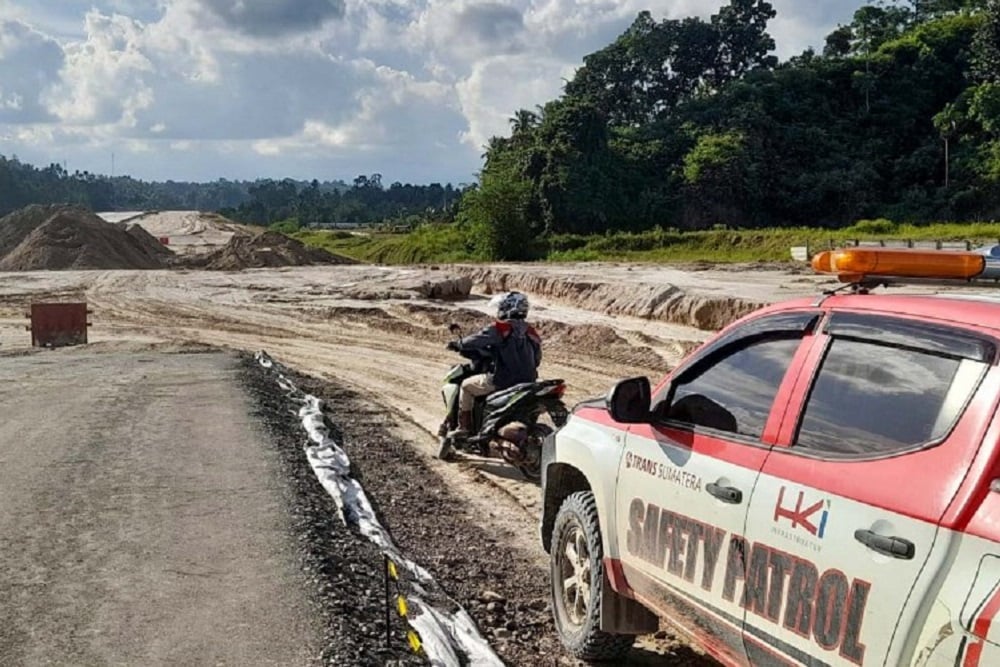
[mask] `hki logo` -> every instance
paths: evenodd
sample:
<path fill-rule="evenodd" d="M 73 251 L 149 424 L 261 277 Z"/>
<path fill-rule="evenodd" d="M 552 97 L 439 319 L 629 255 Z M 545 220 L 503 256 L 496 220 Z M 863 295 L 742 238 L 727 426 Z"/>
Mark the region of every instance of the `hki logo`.
<path fill-rule="evenodd" d="M 798 497 L 793 508 L 784 507 L 786 487 L 781 487 L 774 511 L 774 522 L 778 524 L 780 519 L 790 520 L 792 528 L 802 528 L 818 538 L 823 539 L 829 513 L 829 509 L 824 509 L 824 504 L 829 507 L 829 500 L 820 500 L 807 507 L 803 508 L 805 502 L 803 490 L 798 492 Z"/>

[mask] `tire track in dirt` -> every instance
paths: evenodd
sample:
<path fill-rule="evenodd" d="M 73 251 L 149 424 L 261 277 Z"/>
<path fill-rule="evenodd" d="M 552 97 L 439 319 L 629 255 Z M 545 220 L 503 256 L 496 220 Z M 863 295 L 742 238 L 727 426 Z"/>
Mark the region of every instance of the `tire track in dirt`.
<path fill-rule="evenodd" d="M 44 296 L 86 298 L 93 312 L 92 340 L 134 338 L 207 344 L 249 351 L 268 349 L 279 362 L 350 384 L 384 404 L 393 405 L 428 433 L 421 445 L 431 452 L 436 444 L 432 438 L 443 416 L 439 385 L 446 370 L 461 359 L 443 348 L 449 337 L 445 323 L 456 318 L 469 331 L 490 321 L 483 313 L 462 305 L 409 299 L 386 302 L 366 302 L 344 297 L 342 293 L 356 289 L 358 275 L 368 275 L 353 266 L 324 271 L 284 270 L 232 274 L 189 271 L 28 273 L 16 292 L 4 294 L 0 282 L 0 303 L 21 303 Z M 572 325 L 546 318 L 539 325 L 549 329 L 542 369 L 543 377 L 561 377 L 568 382 L 568 403 L 602 394 L 622 376 L 646 375 L 657 381 L 671 363 L 648 346 L 636 346 L 606 326 Z M 482 471 L 506 491 L 515 495 L 528 511 L 536 511 L 539 499 L 538 487 L 510 477 L 505 468 L 484 466 Z"/>
<path fill-rule="evenodd" d="M 13 294 L 0 283 L 0 304 L 15 304 L 49 295 L 84 297 L 93 311 L 92 341 L 136 338 L 202 344 L 247 351 L 266 350 L 279 362 L 355 392 L 349 403 L 356 408 L 366 405 L 388 427 L 393 413 L 410 425 L 405 444 L 396 440 L 399 458 L 405 450 L 467 488 L 470 480 L 485 478 L 515 501 L 527 523 L 502 535 L 492 531 L 490 547 L 529 535 L 523 551 L 535 562 L 537 581 L 546 581 L 535 538 L 541 491 L 503 464 L 473 460 L 451 467 L 429 459 L 436 448 L 435 433 L 442 417 L 440 382 L 446 370 L 461 359 L 443 348 L 450 336 L 445 323 L 456 320 L 467 332 L 489 323 L 482 299 L 456 304 L 413 299 L 374 302 L 345 298 L 335 279 L 325 282 L 322 275 L 355 277 L 357 270 L 341 268 L 330 272 L 274 270 L 266 273 L 210 274 L 195 271 L 111 272 L 30 276 Z M 567 322 L 558 319 L 565 311 L 542 306 L 538 325 L 546 335 L 543 377 L 563 377 L 569 385 L 568 403 L 602 394 L 622 376 L 646 375 L 658 381 L 677 353 L 671 341 L 626 328 L 618 332 L 614 319 L 577 315 Z M 441 520 L 428 509 L 425 527 L 427 531 L 442 530 L 430 524 Z M 463 488 L 462 496 L 483 495 Z M 514 641 L 518 630 L 509 630 Z"/>

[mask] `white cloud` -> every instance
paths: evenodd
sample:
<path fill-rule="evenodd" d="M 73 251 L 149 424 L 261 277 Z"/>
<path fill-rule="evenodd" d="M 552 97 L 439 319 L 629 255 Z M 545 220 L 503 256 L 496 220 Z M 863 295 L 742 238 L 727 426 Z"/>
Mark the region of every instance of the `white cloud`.
<path fill-rule="evenodd" d="M 154 91 L 145 81 L 144 75 L 154 71 L 153 64 L 142 51 L 140 42 L 144 26 L 134 20 L 120 15 L 106 16 L 92 10 L 85 17 L 86 41 L 69 45 L 65 50 L 65 62 L 61 72 L 61 83 L 46 91 L 45 101 L 52 113 L 65 123 L 75 125 L 120 123 L 126 127 L 134 127 L 136 114 L 153 103 Z"/>
<path fill-rule="evenodd" d="M 0 0 L 0 132 L 6 151 L 43 164 L 69 158 L 90 171 L 105 171 L 109 151 L 118 150 L 120 166 L 141 178 L 197 178 L 277 176 L 340 178 L 379 171 L 390 181 L 467 181 L 481 165 L 480 153 L 491 135 L 509 132 L 508 118 L 519 108 L 533 109 L 557 96 L 585 55 L 609 43 L 645 8 L 656 17 L 706 16 L 718 9 L 693 0 L 268 0 L 65 0 L 59 3 Z M 856 2 L 807 3 L 773 0 L 780 17 L 770 25 L 783 58 L 811 44 L 821 48 L 823 35 L 839 21 L 848 20 Z"/>
<path fill-rule="evenodd" d="M 571 76 L 575 66 L 549 58 L 542 58 L 532 55 L 512 55 L 495 57 L 477 62 L 469 76 L 458 83 L 457 88 L 462 111 L 469 124 L 468 129 L 461 134 L 462 140 L 477 150 L 485 146 L 491 136 L 508 134 L 509 130 L 509 119 L 518 108 L 526 108 L 534 110 L 535 106 L 555 97 L 560 93 L 562 80 Z"/>
<path fill-rule="evenodd" d="M 47 88 L 56 82 L 63 62 L 63 51 L 58 43 L 20 21 L 0 19 L 0 123 L 42 122 L 50 118 L 49 112 L 41 100 Z"/>

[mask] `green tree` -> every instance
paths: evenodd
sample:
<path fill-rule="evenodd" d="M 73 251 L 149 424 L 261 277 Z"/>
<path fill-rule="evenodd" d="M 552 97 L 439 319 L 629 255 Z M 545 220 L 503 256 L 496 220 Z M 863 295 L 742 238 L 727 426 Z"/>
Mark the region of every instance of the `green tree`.
<path fill-rule="evenodd" d="M 458 221 L 469 230 L 476 250 L 483 259 L 495 261 L 512 261 L 530 259 L 535 229 L 527 214 L 531 197 L 532 185 L 511 171 L 483 173 L 478 187 L 468 192 L 461 202 Z"/>
<path fill-rule="evenodd" d="M 710 133 L 702 135 L 683 161 L 683 172 L 684 180 L 692 195 L 689 201 L 688 224 L 697 227 L 742 217 L 744 198 L 743 180 L 747 164 L 746 137 L 737 132 L 731 131 L 723 133 Z"/>
<path fill-rule="evenodd" d="M 988 0 L 983 11 L 983 21 L 976 35 L 973 45 L 973 73 L 981 81 L 985 82 L 1000 83 L 1000 0 Z"/>
<path fill-rule="evenodd" d="M 767 31 L 768 22 L 776 16 L 776 12 L 771 4 L 763 0 L 731 0 L 729 5 L 723 7 L 711 20 L 719 35 L 719 49 L 715 62 L 714 84 L 718 87 L 730 81 L 742 78 L 747 72 L 760 67 L 770 68 L 777 64 L 777 58 L 769 54 L 775 49 L 775 42 Z"/>
<path fill-rule="evenodd" d="M 840 25 L 825 38 L 824 56 L 831 58 L 845 57 L 851 53 L 854 36 L 850 26 Z"/>

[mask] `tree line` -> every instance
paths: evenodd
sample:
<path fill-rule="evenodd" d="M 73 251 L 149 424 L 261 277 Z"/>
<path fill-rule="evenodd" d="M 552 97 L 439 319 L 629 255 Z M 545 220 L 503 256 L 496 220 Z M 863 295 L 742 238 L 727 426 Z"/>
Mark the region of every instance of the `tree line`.
<path fill-rule="evenodd" d="M 78 170 L 70 173 L 62 165 L 54 163 L 42 168 L 22 162 L 16 156 L 6 157 L 0 154 L 0 216 L 30 204 L 68 203 L 82 205 L 96 211 L 174 209 L 216 210 L 227 207 L 238 206 L 250 199 L 249 190 L 253 183 L 222 179 L 209 183 L 175 182 L 144 182 L 128 176 L 109 177 Z"/>
<path fill-rule="evenodd" d="M 418 221 L 448 222 L 454 219 L 463 190 L 450 184 L 411 185 L 394 182 L 387 187 L 382 182 L 382 175 L 376 174 L 357 176 L 349 187 L 328 188 L 316 180 L 306 183 L 298 183 L 290 179 L 259 181 L 248 188 L 249 200 L 236 207 L 224 209 L 220 212 L 237 221 L 267 225 L 288 220 L 294 226 L 337 223 L 369 224 L 391 221 L 401 224 L 414 224 Z"/>
<path fill-rule="evenodd" d="M 490 139 L 478 187 L 463 199 L 459 219 L 485 241 L 486 255 L 518 259 L 527 246 L 518 240 L 548 234 L 586 234 L 654 228 L 703 229 L 720 224 L 743 228 L 801 226 L 842 227 L 864 218 L 884 217 L 907 222 L 1000 218 L 1000 0 L 916 0 L 906 3 L 877 2 L 857 9 L 850 24 L 838 26 L 826 39 L 821 54 L 811 49 L 782 63 L 771 54 L 775 44 L 766 28 L 777 12 L 764 0 L 732 0 L 707 20 L 697 18 L 656 20 L 645 11 L 610 45 L 587 56 L 559 98 L 531 110 L 518 110 L 511 119 L 510 135 Z"/>
<path fill-rule="evenodd" d="M 0 217 L 30 204 L 66 203 L 83 205 L 95 211 L 136 210 L 193 210 L 216 211 L 243 223 L 264 225 L 291 220 L 295 226 L 316 223 L 355 223 L 364 224 L 417 217 L 421 220 L 453 220 L 463 190 L 448 184 L 412 185 L 395 182 L 387 187 L 383 185 L 380 174 L 360 175 L 350 184 L 340 181 L 297 181 L 292 179 L 245 181 L 219 180 L 207 183 L 181 182 L 146 182 L 127 176 L 110 177 L 83 171 L 68 172 L 62 165 L 54 164 L 41 168 L 22 162 L 17 157 L 0 156 Z"/>

